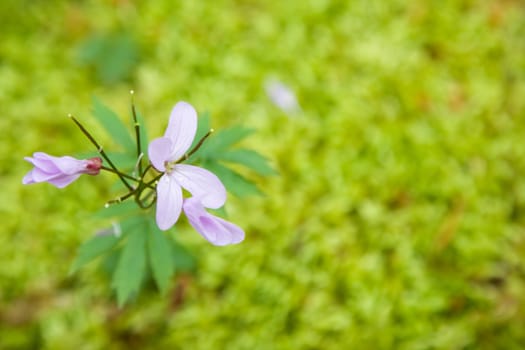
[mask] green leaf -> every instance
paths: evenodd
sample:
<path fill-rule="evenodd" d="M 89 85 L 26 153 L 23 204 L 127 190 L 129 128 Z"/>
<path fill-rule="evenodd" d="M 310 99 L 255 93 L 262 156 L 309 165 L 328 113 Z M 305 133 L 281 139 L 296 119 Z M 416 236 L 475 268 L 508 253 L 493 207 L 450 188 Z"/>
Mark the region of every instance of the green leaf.
<path fill-rule="evenodd" d="M 146 260 L 146 237 L 147 233 L 144 229 L 146 228 L 143 220 L 142 225 L 136 225 L 134 230 L 128 233 L 128 238 L 125 243 L 112 279 L 112 287 L 116 290 L 118 303 L 120 307 L 132 296 L 139 292 L 140 286 L 145 274 Z"/>
<path fill-rule="evenodd" d="M 240 164 L 251 169 L 257 173 L 264 176 L 275 175 L 276 171 L 269 165 L 267 159 L 258 153 L 252 150 L 244 149 L 229 150 L 222 154 L 220 160 Z"/>
<path fill-rule="evenodd" d="M 208 209 L 208 211 L 214 215 L 221 216 L 219 217 L 227 218 L 228 216 L 228 214 L 226 210 L 226 206 L 223 206 L 217 209 Z"/>
<path fill-rule="evenodd" d="M 242 197 L 254 194 L 261 194 L 258 188 L 250 181 L 238 173 L 216 162 L 208 162 L 203 166 L 207 168 L 218 176 L 228 190 L 238 197 Z"/>
<path fill-rule="evenodd" d="M 130 173 L 135 167 L 137 163 L 137 159 L 136 150 L 134 150 L 133 153 L 125 152 L 127 153 L 117 152 L 106 152 L 107 155 L 111 160 L 121 171 Z M 131 180 L 128 182 L 133 183 Z"/>
<path fill-rule="evenodd" d="M 170 242 L 163 232 L 158 229 L 154 221 L 150 221 L 150 231 L 148 234 L 148 255 L 153 277 L 159 290 L 164 294 L 166 292 L 169 285 L 170 279 L 174 273 L 174 262 L 172 258 L 172 251 L 170 248 Z"/>
<path fill-rule="evenodd" d="M 101 260 L 102 260 L 99 266 L 101 270 L 106 276 L 106 277 L 110 278 L 113 276 L 117 266 L 122 250 L 120 247 L 116 247 L 116 248 L 109 251 L 103 256 Z"/>
<path fill-rule="evenodd" d="M 124 148 L 127 153 L 135 153 L 136 147 L 128 129 L 113 111 L 103 104 L 99 99 L 94 96 L 93 99 L 93 114 L 97 120 L 105 129 L 109 135 L 111 137 Z"/>
<path fill-rule="evenodd" d="M 80 247 L 78 251 L 77 256 L 70 270 L 70 274 L 77 272 L 80 268 L 97 257 L 107 252 L 113 248 L 119 240 L 118 236 L 114 234 L 105 234 L 103 235 L 98 235 L 92 238 L 86 242 Z"/>
<path fill-rule="evenodd" d="M 171 242 L 170 246 L 171 246 L 173 262 L 176 270 L 190 272 L 195 270 L 196 266 L 196 259 L 188 250 L 178 243 L 174 238 L 169 241 Z"/>
<path fill-rule="evenodd" d="M 142 232 L 148 229 L 147 224 L 148 216 L 143 215 L 142 209 L 141 211 L 131 216 L 126 217 L 126 218 L 121 220 L 120 225 L 121 230 L 123 235 L 125 235 L 130 232 L 138 230 Z M 134 202 L 132 203 L 137 205 Z"/>
<path fill-rule="evenodd" d="M 242 127 L 232 127 L 213 134 L 206 141 L 202 150 L 202 157 L 216 158 L 223 152 L 228 148 L 239 142 L 244 138 L 254 132 L 254 130 Z"/>
<path fill-rule="evenodd" d="M 260 175 L 267 176 L 276 174 L 276 172 L 268 163 L 267 159 L 258 153 L 254 151 L 246 149 L 232 149 L 230 148 L 255 131 L 254 130 L 242 127 L 232 127 L 213 134 L 206 140 L 199 150 L 191 157 L 191 161 L 195 163 L 199 163 L 213 172 L 220 178 L 229 191 L 238 196 L 246 196 L 252 194 L 261 194 L 255 184 L 238 173 L 219 163 L 220 162 L 239 164 L 251 170 Z M 192 146 L 192 149 L 209 130 L 209 114 L 205 114 L 200 117 L 197 133 Z"/>
<path fill-rule="evenodd" d="M 202 113 L 198 118 L 198 123 L 197 130 L 195 136 L 195 137 L 189 150 L 193 149 L 196 145 L 209 130 L 210 132 L 210 117 L 209 113 L 205 112 L 207 113 Z"/>
<path fill-rule="evenodd" d="M 139 46 L 136 40 L 132 36 L 127 33 L 111 33 L 100 35 L 93 35 L 83 42 L 78 52 L 78 59 L 80 63 L 91 67 L 102 82 L 109 84 L 116 83 L 130 78 L 139 61 Z"/>
<path fill-rule="evenodd" d="M 95 217 L 100 218 L 109 218 L 118 216 L 129 215 L 136 213 L 140 209 L 134 201 L 130 199 L 130 200 L 117 204 L 113 204 L 106 208 L 105 207 L 101 209 L 95 213 Z"/>

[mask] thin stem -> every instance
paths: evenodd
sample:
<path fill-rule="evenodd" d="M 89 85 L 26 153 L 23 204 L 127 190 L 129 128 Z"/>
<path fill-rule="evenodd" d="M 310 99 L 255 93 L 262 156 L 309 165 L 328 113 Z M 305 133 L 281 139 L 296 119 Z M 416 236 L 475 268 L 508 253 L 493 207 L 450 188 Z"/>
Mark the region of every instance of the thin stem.
<path fill-rule="evenodd" d="M 112 173 L 117 174 L 123 177 L 136 182 L 140 182 L 141 180 L 134 177 L 118 171 L 115 171 L 114 169 L 103 166 L 101 166 L 101 169 Z"/>
<path fill-rule="evenodd" d="M 145 185 L 145 187 L 147 187 L 154 190 L 155 188 L 150 185 L 147 185 L 147 184 L 143 182 L 143 178 L 139 179 L 136 178 L 132 176 L 128 175 L 124 173 L 119 172 L 115 172 L 112 168 L 104 167 L 106 166 L 101 166 L 101 169 L 113 173 L 118 174 L 124 177 L 133 181 L 141 183 Z"/>
<path fill-rule="evenodd" d="M 138 173 L 142 175 L 142 156 L 143 154 L 141 148 L 140 127 L 137 116 L 134 101 L 134 91 L 132 90 L 130 91 L 131 97 L 131 105 L 133 118 L 137 148 L 138 166 Z"/>
<path fill-rule="evenodd" d="M 149 187 L 161 178 L 164 174 L 165 173 L 161 173 L 151 180 L 148 182 L 144 184 Z"/>
<path fill-rule="evenodd" d="M 136 191 L 131 191 L 125 195 L 113 200 L 108 201 L 105 205 L 105 207 L 108 207 L 113 204 L 117 204 L 122 202 L 131 197 L 135 192 Z"/>
<path fill-rule="evenodd" d="M 155 198 L 154 199 L 146 208 L 152 207 L 150 206 L 155 202 L 156 198 L 156 193 L 155 191 L 151 191 L 141 200 L 145 201 L 149 199 L 153 194 Z"/>
<path fill-rule="evenodd" d="M 154 178 L 148 182 L 144 182 L 144 177 L 147 172 L 152 169 L 151 165 L 148 165 L 142 174 L 140 180 L 128 175 L 118 172 L 116 173 L 133 180 L 138 182 L 136 189 L 131 189 L 128 193 L 116 199 L 108 201 L 106 204 L 106 207 L 113 204 L 117 204 L 128 199 L 133 196 L 135 196 L 135 202 L 143 209 L 148 209 L 155 203 L 156 197 L 156 187 L 152 186 L 164 173 L 159 174 Z M 143 197 L 145 198 L 139 198 L 145 189 L 149 189 L 152 190 Z M 115 172 L 112 168 L 102 167 L 102 169 L 115 173 Z M 155 197 L 150 203 L 145 203 L 153 194 Z"/>
<path fill-rule="evenodd" d="M 142 173 L 142 169 L 138 169 L 141 168 L 142 160 L 142 159 L 144 155 L 142 152 L 138 157 L 134 167 L 133 170 L 133 175 L 137 174 L 137 170 L 141 170 L 138 172 L 142 177 L 145 173 L 146 172 Z"/>
<path fill-rule="evenodd" d="M 142 174 L 142 176 L 143 178 L 145 174 L 152 168 L 151 164 L 148 164 L 144 170 Z"/>
<path fill-rule="evenodd" d="M 135 202 L 143 209 L 147 209 L 151 207 L 155 201 L 156 199 L 156 192 L 154 188 L 150 191 L 142 198 L 141 197 L 142 193 L 143 193 L 146 186 L 142 187 L 141 187 L 136 191 L 135 196 Z M 155 199 L 150 202 L 151 203 L 146 203 L 147 201 L 152 195 L 155 195 Z"/>
<path fill-rule="evenodd" d="M 188 153 L 187 153 L 184 155 L 178 160 L 174 163 L 179 163 L 185 160 L 186 160 L 192 155 L 201 147 L 204 142 L 214 131 L 214 129 L 210 129 L 199 141 L 193 149 Z"/>
<path fill-rule="evenodd" d="M 84 134 L 91 142 L 97 149 L 97 152 L 107 161 L 110 166 L 118 176 L 125 186 L 132 192 L 133 188 L 126 180 L 118 170 L 102 148 L 98 143 L 92 136 L 76 118 L 70 114 L 68 115 Z"/>

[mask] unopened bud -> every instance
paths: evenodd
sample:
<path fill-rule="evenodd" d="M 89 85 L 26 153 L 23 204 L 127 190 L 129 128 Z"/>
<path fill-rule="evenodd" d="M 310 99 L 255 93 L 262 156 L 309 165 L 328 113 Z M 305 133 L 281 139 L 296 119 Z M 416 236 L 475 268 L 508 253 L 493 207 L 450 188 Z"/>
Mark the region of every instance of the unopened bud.
<path fill-rule="evenodd" d="M 87 159 L 86 170 L 86 174 L 94 175 L 98 175 L 102 166 L 102 159 L 99 157 L 92 157 L 94 158 Z"/>

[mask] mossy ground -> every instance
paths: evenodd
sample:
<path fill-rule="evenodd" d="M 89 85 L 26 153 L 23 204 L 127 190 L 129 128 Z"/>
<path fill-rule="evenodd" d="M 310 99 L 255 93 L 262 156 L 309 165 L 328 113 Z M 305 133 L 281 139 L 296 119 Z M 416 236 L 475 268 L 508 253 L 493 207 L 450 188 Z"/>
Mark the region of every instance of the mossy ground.
<path fill-rule="evenodd" d="M 47 2 L 3 1 L 0 5 L 0 71 L 1 139 L 0 349 L 459 349 L 521 349 L 525 342 L 525 23 L 522 1 L 389 1 L 158 2 L 104 1 Z M 67 276 L 77 248 L 100 227 L 91 215 L 113 196 L 111 177 L 83 178 L 62 191 L 48 185 L 21 186 L 21 179 L 30 166 L 21 159 L 39 149 L 56 155 L 91 151 L 91 147 L 66 116 L 70 112 L 97 131 L 89 110 L 93 94 L 128 118 L 130 88 L 136 91 L 136 104 L 146 118 L 151 138 L 163 132 L 172 104 L 183 99 L 212 114 L 215 129 L 238 124 L 258 129 L 247 145 L 270 158 L 280 175 L 257 180 L 266 196 L 243 199 L 229 198 L 229 218 L 246 229 L 246 240 L 238 246 L 215 248 L 190 230 L 175 233 L 199 260 L 196 274 L 177 276 L 167 297 L 158 295 L 152 287 L 121 311 L 117 308 L 108 282 L 93 264 L 74 276 Z M 295 90 L 303 112 L 290 117 L 272 105 L 264 91 L 264 82 L 272 77 L 281 80 Z M 92 48 L 98 37 L 120 42 L 108 58 Z M 102 138 L 107 149 L 112 140 Z"/>

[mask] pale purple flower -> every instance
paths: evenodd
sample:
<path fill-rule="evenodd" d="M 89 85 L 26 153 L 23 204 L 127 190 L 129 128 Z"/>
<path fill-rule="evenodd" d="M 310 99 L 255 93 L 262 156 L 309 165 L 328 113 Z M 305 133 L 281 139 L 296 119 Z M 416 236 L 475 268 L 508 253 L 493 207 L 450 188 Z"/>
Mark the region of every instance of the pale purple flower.
<path fill-rule="evenodd" d="M 295 113 L 301 110 L 295 94 L 292 89 L 287 86 L 281 82 L 274 80 L 266 82 L 265 87 L 267 94 L 270 99 L 276 106 L 282 110 L 287 113 Z"/>
<path fill-rule="evenodd" d="M 220 246 L 239 243 L 244 239 L 245 233 L 240 227 L 223 219 L 210 214 L 206 211 L 199 198 L 192 197 L 190 198 L 184 199 L 183 209 L 190 223 L 206 240 L 215 245 Z"/>
<path fill-rule="evenodd" d="M 191 165 L 178 163 L 185 155 L 192 143 L 197 129 L 197 113 L 191 105 L 185 102 L 179 102 L 173 108 L 167 128 L 163 137 L 157 138 L 150 143 L 148 150 L 149 159 L 154 167 L 159 171 L 164 172 L 157 185 L 156 223 L 161 230 L 166 230 L 172 227 L 177 221 L 181 213 L 183 202 L 182 187 L 198 199 L 205 208 L 217 209 L 224 205 L 226 198 L 226 190 L 217 176 L 205 169 Z"/>
<path fill-rule="evenodd" d="M 69 156 L 55 157 L 42 152 L 35 152 L 32 157 L 25 157 L 24 159 L 34 165 L 34 168 L 25 175 L 22 181 L 23 184 L 29 184 L 41 182 L 47 182 L 61 189 L 74 181 L 82 174 L 97 175 L 100 171 L 102 164 L 102 160 L 97 157 L 84 160 L 80 160 Z"/>

